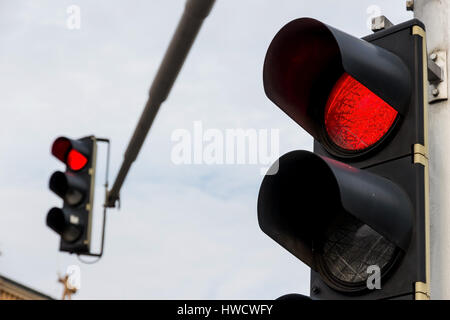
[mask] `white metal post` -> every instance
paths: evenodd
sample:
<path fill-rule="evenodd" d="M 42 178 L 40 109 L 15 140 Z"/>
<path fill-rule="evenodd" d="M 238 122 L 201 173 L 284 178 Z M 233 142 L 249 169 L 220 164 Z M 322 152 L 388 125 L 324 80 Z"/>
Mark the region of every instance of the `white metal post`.
<path fill-rule="evenodd" d="M 431 277 L 430 285 L 431 293 L 431 299 L 450 299 L 450 103 L 448 99 L 428 105 L 429 133 L 428 139 L 429 147 L 430 207 L 430 241 L 431 265 L 430 269 Z M 425 24 L 427 33 L 427 45 L 429 54 L 437 50 L 449 52 L 450 46 L 449 37 L 450 0 L 414 0 L 414 15 Z"/>

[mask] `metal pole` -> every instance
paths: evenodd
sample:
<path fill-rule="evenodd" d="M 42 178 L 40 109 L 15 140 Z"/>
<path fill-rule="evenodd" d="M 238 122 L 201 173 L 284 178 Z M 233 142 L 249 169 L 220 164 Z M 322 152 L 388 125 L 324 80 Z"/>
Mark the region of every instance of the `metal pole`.
<path fill-rule="evenodd" d="M 450 104 L 448 100 L 429 104 L 429 156 L 430 190 L 430 265 L 431 281 L 430 279 L 431 299 L 450 299 L 450 153 Z M 419 19 L 426 25 L 428 54 L 438 50 L 450 51 L 449 35 L 450 1 L 444 0 L 415 0 L 413 4 L 415 17 Z M 408 5 L 412 5 L 411 0 Z"/>
<path fill-rule="evenodd" d="M 213 6 L 215 0 L 188 0 L 186 4 L 184 12 L 170 43 L 149 91 L 149 97 L 132 137 L 125 152 L 122 164 L 113 185 L 106 198 L 105 207 L 114 207 L 116 202 L 119 198 L 120 190 L 132 164 L 135 160 L 142 146 L 161 105 L 167 98 L 173 85 L 199 31 L 205 18 L 207 17 Z"/>

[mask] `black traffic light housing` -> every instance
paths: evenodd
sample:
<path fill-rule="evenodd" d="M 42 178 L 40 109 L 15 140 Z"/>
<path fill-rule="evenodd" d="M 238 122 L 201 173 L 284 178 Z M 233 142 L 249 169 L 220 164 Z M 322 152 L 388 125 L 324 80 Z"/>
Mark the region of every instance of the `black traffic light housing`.
<path fill-rule="evenodd" d="M 419 20 L 412 20 L 361 39 L 356 38 L 313 19 L 305 18 L 292 21 L 280 30 L 269 47 L 264 66 L 264 86 L 267 97 L 314 137 L 314 154 L 306 151 L 294 151 L 281 157 L 262 182 L 258 200 L 258 218 L 261 229 L 273 239 L 311 267 L 311 297 L 315 299 L 416 299 L 429 298 L 428 207 L 426 78 L 427 62 L 424 25 Z M 367 90 L 388 105 L 394 115 L 385 130 L 370 145 L 353 138 L 365 146 L 353 149 L 340 146 L 332 137 L 326 123 L 330 101 L 350 105 L 354 96 L 331 99 L 332 94 L 349 88 L 358 93 L 356 89 Z M 362 272 L 367 266 L 380 264 L 382 289 L 369 290 Z M 354 110 L 348 108 L 341 118 L 332 118 L 343 123 L 335 132 L 350 131 L 356 123 L 344 124 Z M 344 74 L 351 80 L 352 84 L 335 91 Z M 366 132 L 381 113 L 376 111 L 372 122 L 361 122 L 362 130 Z M 346 133 L 348 139 L 353 139 L 352 133 Z M 362 99 L 359 103 L 371 104 Z"/>
<path fill-rule="evenodd" d="M 49 183 L 49 188 L 61 198 L 63 199 L 63 208 L 54 207 L 48 212 L 46 222 L 48 226 L 61 236 L 60 247 L 60 251 L 81 254 L 89 254 L 91 241 L 92 214 L 95 184 L 95 174 L 97 147 L 97 141 L 95 137 L 91 136 L 75 140 L 64 137 L 60 137 L 55 140 L 52 146 L 52 154 L 66 165 L 65 172 L 57 171 L 52 174 Z"/>

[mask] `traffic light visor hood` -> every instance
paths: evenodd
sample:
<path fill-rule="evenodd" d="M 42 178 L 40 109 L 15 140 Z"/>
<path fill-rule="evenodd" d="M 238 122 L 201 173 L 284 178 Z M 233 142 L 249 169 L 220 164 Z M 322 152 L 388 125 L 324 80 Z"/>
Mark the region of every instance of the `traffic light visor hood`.
<path fill-rule="evenodd" d="M 411 91 L 411 76 L 409 70 L 398 56 L 382 48 L 333 28 L 319 21 L 309 18 L 302 18 L 290 22 L 279 31 L 272 41 L 267 52 L 264 64 L 263 76 L 265 93 L 273 102 L 314 137 L 318 141 L 323 141 L 323 130 L 326 106 L 333 89 L 343 76 L 348 75 L 380 100 L 393 109 L 389 111 L 396 117 L 397 113 L 403 116 L 410 101 Z"/>
<path fill-rule="evenodd" d="M 413 209 L 409 198 L 403 190 L 389 180 L 340 162 L 305 151 L 293 151 L 281 157 L 278 161 L 278 172 L 274 175 L 266 175 L 261 186 L 258 199 L 258 219 L 261 229 L 269 236 L 315 270 L 315 265 L 313 253 L 333 226 L 333 221 L 339 220 L 343 214 L 366 225 L 399 248 L 406 252 L 410 241 L 413 223 Z"/>

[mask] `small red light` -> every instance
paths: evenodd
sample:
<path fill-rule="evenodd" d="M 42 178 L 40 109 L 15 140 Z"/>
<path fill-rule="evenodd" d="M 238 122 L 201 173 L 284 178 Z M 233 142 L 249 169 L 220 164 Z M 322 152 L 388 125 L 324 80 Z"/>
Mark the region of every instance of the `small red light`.
<path fill-rule="evenodd" d="M 354 151 L 359 151 L 367 148 L 375 144 L 386 134 L 393 124 L 398 114 L 393 108 L 370 90 L 348 74 L 346 72 L 337 82 L 331 92 L 325 110 L 325 125 L 327 133 L 333 142 L 342 149 Z"/>
<path fill-rule="evenodd" d="M 74 149 L 72 149 L 69 153 L 67 157 L 67 161 L 66 162 L 68 166 L 71 170 L 78 171 L 84 168 L 88 161 L 88 159 L 83 155 L 81 153 Z"/>

